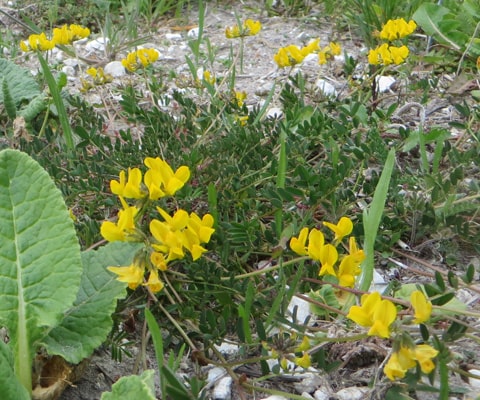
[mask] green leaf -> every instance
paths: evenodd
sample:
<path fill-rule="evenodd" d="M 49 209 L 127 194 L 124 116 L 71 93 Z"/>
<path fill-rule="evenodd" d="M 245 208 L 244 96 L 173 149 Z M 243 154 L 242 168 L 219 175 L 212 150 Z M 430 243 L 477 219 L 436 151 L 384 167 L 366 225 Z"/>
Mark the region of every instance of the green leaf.
<path fill-rule="evenodd" d="M 453 41 L 449 36 L 451 32 L 443 31 L 440 25 L 445 16 L 449 15 L 449 11 L 447 8 L 431 3 L 423 3 L 417 10 L 412 17 L 419 26 L 430 36 L 435 36 L 436 39 L 451 46 L 454 50 L 460 50 L 461 46 Z"/>
<path fill-rule="evenodd" d="M 8 84 L 8 90 L 12 99 L 15 103 L 17 105 L 24 100 L 29 100 L 39 95 L 41 93 L 37 83 L 31 73 L 27 69 L 23 68 L 12 62 L 5 59 L 0 59 L 0 79 L 5 80 Z M 0 91 L 0 103 L 4 103 L 4 98 L 3 91 Z"/>
<path fill-rule="evenodd" d="M 112 324 L 111 314 L 115 311 L 118 299 L 125 297 L 126 291 L 126 284 L 116 280 L 116 276 L 105 268 L 111 266 L 121 266 L 130 264 L 136 252 L 143 245 L 135 243 L 112 242 L 95 251 L 89 251 L 82 253 L 82 257 L 84 268 L 80 288 L 76 299 L 72 307 L 66 313 L 62 323 L 51 331 L 43 342 L 49 354 L 61 355 L 66 361 L 76 364 L 93 353 L 95 349 L 103 343 L 111 328 Z"/>
<path fill-rule="evenodd" d="M 15 150 L 6 149 L 0 152 L 0 286 L 3 298 L 0 304 L 0 326 L 7 327 L 15 360 L 15 372 L 27 390 L 31 388 L 31 363 L 37 347 L 44 336 L 48 328 L 58 325 L 67 309 L 72 305 L 79 287 L 82 270 L 79 246 L 73 224 L 60 192 L 40 165 L 26 154 Z"/>
<path fill-rule="evenodd" d="M 21 384 L 14 373 L 13 364 L 14 364 L 13 357 L 11 350 L 7 344 L 0 340 L 0 386 L 3 400 L 29 400 L 30 397 L 26 389 Z"/>
<path fill-rule="evenodd" d="M 101 400 L 155 400 L 154 381 L 155 370 L 145 370 L 140 376 L 136 375 L 129 376 L 120 378 L 112 387 L 112 392 L 106 392 L 101 395 Z"/>

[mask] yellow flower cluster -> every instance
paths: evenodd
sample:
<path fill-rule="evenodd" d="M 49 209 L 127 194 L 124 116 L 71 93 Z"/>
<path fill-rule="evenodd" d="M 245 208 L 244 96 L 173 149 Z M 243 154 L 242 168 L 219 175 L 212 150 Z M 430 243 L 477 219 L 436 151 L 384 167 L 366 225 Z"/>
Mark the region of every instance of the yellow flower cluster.
<path fill-rule="evenodd" d="M 121 60 L 122 64 L 128 71 L 133 72 L 140 68 L 145 68 L 149 65 L 155 62 L 159 57 L 159 53 L 156 49 L 150 48 L 142 48 L 127 54 L 126 58 Z"/>
<path fill-rule="evenodd" d="M 134 260 L 132 265 L 124 267 L 107 267 L 110 271 L 118 275 L 118 281 L 126 282 L 132 290 L 143 284 L 155 293 L 163 289 L 163 284 L 159 278 L 159 271 L 166 271 L 168 262 L 186 257 L 185 251 L 189 252 L 193 260 L 197 260 L 207 250 L 201 245 L 208 243 L 214 231 L 213 227 L 214 219 L 209 213 L 200 218 L 195 212 L 189 213 L 181 209 L 177 210 L 172 216 L 160 207 L 156 208 L 163 220 L 152 219 L 149 225 L 149 236 L 145 237 L 143 233 L 137 226 L 140 215 L 140 210 L 146 208 L 136 205 L 130 206 L 125 199 L 137 199 L 144 207 L 147 202 L 174 195 L 178 190 L 182 188 L 191 175 L 188 167 L 182 166 L 174 172 L 168 163 L 158 157 L 156 158 L 147 157 L 143 162 L 148 168 L 143 177 L 140 168 L 128 168 L 128 178 L 124 170 L 119 173 L 119 180 L 111 180 L 110 185 L 112 193 L 118 195 L 123 208 L 118 212 L 118 218 L 116 222 L 104 221 L 101 227 L 101 234 L 108 241 L 142 241 L 146 242 L 146 248 Z M 148 280 L 144 283 L 144 276 L 147 271 L 149 275 Z"/>
<path fill-rule="evenodd" d="M 385 375 L 391 380 L 399 379 L 403 378 L 408 370 L 415 367 L 417 361 L 420 366 L 422 372 L 427 374 L 434 370 L 436 364 L 431 360 L 438 355 L 438 351 L 429 345 L 425 344 L 419 344 L 421 345 L 416 345 L 412 348 L 407 346 L 402 346 L 396 351 L 391 356 L 384 368 Z"/>
<path fill-rule="evenodd" d="M 397 317 L 397 310 L 392 301 L 381 298 L 380 292 L 366 293 L 361 298 L 361 306 L 354 305 L 350 309 L 347 317 L 363 327 L 371 327 L 367 335 L 374 336 L 378 336 L 384 338 L 390 338 L 390 327 Z M 417 290 L 411 293 L 410 302 L 414 311 L 414 316 L 413 323 L 418 324 L 425 322 L 430 319 L 432 308 L 432 304 L 421 291 Z"/>
<path fill-rule="evenodd" d="M 411 34 L 415 31 L 417 26 L 415 21 L 411 20 L 407 23 L 403 18 L 399 18 L 401 19 L 390 20 L 384 25 L 381 31 L 378 36 L 383 40 L 392 41 L 403 38 Z"/>
<path fill-rule="evenodd" d="M 349 254 L 342 257 L 339 266 L 336 265 L 339 257 L 336 247 L 342 240 L 346 236 L 350 235 L 353 229 L 353 223 L 348 217 L 342 217 L 337 224 L 332 224 L 324 221 L 324 225 L 332 231 L 335 235 L 333 244 L 326 244 L 324 236 L 322 232 L 315 228 L 311 230 L 307 228 L 303 228 L 298 237 L 292 237 L 290 244 L 290 248 L 299 255 L 303 256 L 307 256 L 316 261 L 320 262 L 321 266 L 319 273 L 320 276 L 327 275 L 334 277 L 338 280 L 339 285 L 346 287 L 353 287 L 354 285 L 356 276 L 360 274 L 360 265 L 365 257 L 364 251 L 358 248 L 354 236 L 349 238 Z"/>
<path fill-rule="evenodd" d="M 307 55 L 314 53 L 318 53 L 318 60 L 319 64 L 324 64 L 335 55 L 339 55 L 341 52 L 341 47 L 332 41 L 328 46 L 321 48 L 319 44 L 319 39 L 315 39 L 308 44 L 308 45 L 301 48 L 295 45 L 291 45 L 280 48 L 273 58 L 277 65 L 281 68 L 283 68 L 296 65 L 301 63 Z"/>
<path fill-rule="evenodd" d="M 225 29 L 225 36 L 229 39 L 257 35 L 260 31 L 262 27 L 260 21 L 255 21 L 251 19 L 246 19 L 241 26 L 237 24 L 230 26 Z"/>
<path fill-rule="evenodd" d="M 409 51 L 408 47 L 404 45 L 400 46 L 394 46 L 389 43 L 383 43 L 376 48 L 369 51 L 368 58 L 369 64 L 376 65 L 387 65 L 394 64 L 398 65 L 404 62 L 409 55 Z M 378 37 L 389 42 L 404 38 L 414 32 L 416 28 L 416 23 L 412 20 L 407 23 L 403 18 L 393 20 L 389 20 L 378 34 Z"/>
<path fill-rule="evenodd" d="M 50 40 L 44 32 L 30 35 L 26 41 L 20 41 L 20 47 L 23 52 L 33 51 L 47 51 L 52 49 L 57 45 L 70 45 L 73 41 L 88 37 L 90 34 L 90 29 L 74 24 L 69 25 L 64 25 L 59 28 L 54 28 L 51 38 Z"/>
<path fill-rule="evenodd" d="M 110 74 L 105 74 L 105 73 L 102 67 L 96 68 L 92 67 L 86 70 L 87 75 L 91 78 L 89 80 L 81 78 L 82 86 L 80 90 L 83 92 L 86 92 L 91 89 L 95 86 L 102 85 L 112 82 L 113 78 Z"/>

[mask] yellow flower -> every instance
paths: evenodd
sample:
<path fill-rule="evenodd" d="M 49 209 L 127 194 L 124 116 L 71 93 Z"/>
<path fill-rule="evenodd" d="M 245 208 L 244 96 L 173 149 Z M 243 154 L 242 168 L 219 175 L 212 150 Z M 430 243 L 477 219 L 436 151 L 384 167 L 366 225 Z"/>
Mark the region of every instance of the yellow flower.
<path fill-rule="evenodd" d="M 161 271 L 165 271 L 168 269 L 166 260 L 164 256 L 164 254 L 157 252 L 152 252 L 150 256 L 150 260 L 153 266 L 157 268 L 157 269 Z"/>
<path fill-rule="evenodd" d="M 302 357 L 297 357 L 295 358 L 294 363 L 299 366 L 306 369 L 310 367 L 311 365 L 311 359 L 309 354 L 305 352 L 304 352 Z"/>
<path fill-rule="evenodd" d="M 144 269 L 136 264 L 133 264 L 127 267 L 117 267 L 111 266 L 107 267 L 108 270 L 118 275 L 117 280 L 121 282 L 127 282 L 130 289 L 136 289 L 143 281 L 144 273 Z"/>
<path fill-rule="evenodd" d="M 243 25 L 243 28 L 244 34 L 249 36 L 253 36 L 259 33 L 262 27 L 260 21 L 255 21 L 251 19 L 246 19 Z"/>
<path fill-rule="evenodd" d="M 320 259 L 321 267 L 319 272 L 319 276 L 328 275 L 336 276 L 335 269 L 334 271 L 334 266 L 338 259 L 338 253 L 335 247 L 331 244 L 327 244 L 322 246 L 320 250 Z"/>
<path fill-rule="evenodd" d="M 176 259 L 182 259 L 185 255 L 183 249 L 187 245 L 187 240 L 184 233 L 184 230 L 188 223 L 189 217 L 187 212 L 183 210 L 178 210 L 174 213 L 173 217 L 159 207 L 157 207 L 158 212 L 161 214 L 165 221 L 161 221 L 154 219 L 150 222 L 150 231 L 156 242 L 152 246 L 155 250 L 168 255 L 166 262 L 169 262 Z"/>
<path fill-rule="evenodd" d="M 174 172 L 168 163 L 158 157 L 154 158 L 148 157 L 144 160 L 145 165 L 150 169 L 145 173 L 144 182 L 149 191 L 149 198 L 152 200 L 156 200 L 162 197 L 169 196 L 173 196 L 178 190 L 182 188 L 190 176 L 190 169 L 186 166 L 181 166 Z"/>
<path fill-rule="evenodd" d="M 365 257 L 363 250 L 359 250 L 357 247 L 355 238 L 353 236 L 349 238 L 349 254 L 343 258 L 341 262 L 338 270 L 338 274 L 339 284 L 346 287 L 354 287 L 355 277 L 361 273 L 360 264 L 364 261 Z"/>
<path fill-rule="evenodd" d="M 318 54 L 318 63 L 321 65 L 323 65 L 327 63 L 327 55 L 324 51 L 320 51 Z"/>
<path fill-rule="evenodd" d="M 332 55 L 337 56 L 341 54 L 341 46 L 334 42 L 330 42 L 329 46 Z"/>
<path fill-rule="evenodd" d="M 242 107 L 247 96 L 247 93 L 244 91 L 238 92 L 240 91 L 235 91 L 235 97 L 238 107 Z"/>
<path fill-rule="evenodd" d="M 241 37 L 252 36 L 258 34 L 261 29 L 261 24 L 259 21 L 255 21 L 250 19 L 248 19 L 243 22 L 241 29 L 237 24 L 226 28 L 225 31 L 226 38 L 230 39 L 235 38 Z"/>
<path fill-rule="evenodd" d="M 27 52 L 31 50 L 29 45 L 28 42 L 24 41 L 21 41 L 19 45 L 21 50 L 24 52 Z"/>
<path fill-rule="evenodd" d="M 438 351 L 429 345 L 421 344 L 412 348 L 401 346 L 399 350 L 393 353 L 384 368 L 385 375 L 392 381 L 398 378 L 403 378 L 408 370 L 416 366 L 416 361 L 418 362 L 423 373 L 429 374 L 435 367 L 435 363 L 431 360 L 438 355 Z"/>
<path fill-rule="evenodd" d="M 398 378 L 401 379 L 404 377 L 408 369 L 415 367 L 415 355 L 413 350 L 408 347 L 401 346 L 399 351 L 393 353 L 384 368 L 384 372 L 387 377 L 392 381 Z"/>
<path fill-rule="evenodd" d="M 159 52 L 152 48 L 148 48 L 144 49 L 139 49 L 136 51 L 128 53 L 125 59 L 122 59 L 122 64 L 127 70 L 131 72 L 135 72 L 139 68 L 144 68 L 153 63 L 159 58 Z"/>
<path fill-rule="evenodd" d="M 316 39 L 311 41 L 310 41 L 307 46 L 302 47 L 300 51 L 304 57 L 319 50 L 319 43 L 320 39 Z"/>
<path fill-rule="evenodd" d="M 47 39 L 46 35 L 43 31 L 41 34 L 33 34 L 29 36 L 28 41 L 30 49 L 36 51 L 34 50 L 47 51 L 53 49 L 55 46 L 55 42 L 52 40 Z"/>
<path fill-rule="evenodd" d="M 53 31 L 52 36 L 53 42 L 54 40 L 57 45 L 67 45 L 71 43 L 73 39 L 73 35 L 72 31 L 70 31 L 67 25 L 64 25 L 60 28 L 54 28 Z"/>
<path fill-rule="evenodd" d="M 354 305 L 350 309 L 347 317 L 363 327 L 370 327 L 368 334 L 370 336 L 378 336 L 384 338 L 390 337 L 390 332 L 389 328 L 396 318 L 397 314 L 395 305 L 390 300 L 382 300 L 380 295 L 377 291 L 370 294 L 364 294 L 361 299 L 361 306 Z"/>
<path fill-rule="evenodd" d="M 73 41 L 88 37 L 90 34 L 90 29 L 86 27 L 81 26 L 81 25 L 72 24 L 68 27 L 72 35 L 72 39 Z"/>
<path fill-rule="evenodd" d="M 125 241 L 131 238 L 135 231 L 135 218 L 139 210 L 136 207 L 132 206 L 119 211 L 118 220 L 116 224 L 110 221 L 104 221 L 101 226 L 101 234 L 106 240 L 110 242 L 117 241 Z"/>
<path fill-rule="evenodd" d="M 390 46 L 389 49 L 392 61 L 397 65 L 403 63 L 408 56 L 409 54 L 409 50 L 407 46 L 403 45 L 404 46 L 398 47 Z"/>
<path fill-rule="evenodd" d="M 368 56 L 368 60 L 369 64 L 374 65 L 380 65 L 378 64 L 388 65 L 393 63 L 397 65 L 403 63 L 409 54 L 409 50 L 407 46 L 396 47 L 394 46 L 389 46 L 388 43 L 384 43 L 375 49 L 370 49 Z"/>
<path fill-rule="evenodd" d="M 310 342 L 307 336 L 303 336 L 303 338 L 301 344 L 296 347 L 294 351 L 295 352 L 303 352 L 308 350 L 309 348 L 310 350 Z"/>
<path fill-rule="evenodd" d="M 417 290 L 411 294 L 410 301 L 414 310 L 415 314 L 415 318 L 413 322 L 417 324 L 423 323 L 429 319 L 431 315 L 432 309 L 432 303 L 429 301 L 427 299 L 422 291 Z"/>
<path fill-rule="evenodd" d="M 432 347 L 425 344 L 416 346 L 414 351 L 416 359 L 420 365 L 422 372 L 427 374 L 431 372 L 435 368 L 435 364 L 433 363 L 432 359 L 438 355 L 438 351 Z"/>
<path fill-rule="evenodd" d="M 128 168 L 128 181 L 126 180 L 125 171 L 121 171 L 119 175 L 119 181 L 114 180 L 110 181 L 110 188 L 112 193 L 122 197 L 129 198 L 140 199 L 145 197 L 146 193 L 142 189 L 142 174 L 139 168 Z"/>
<path fill-rule="evenodd" d="M 152 270 L 149 275 L 149 277 L 147 281 L 144 285 L 149 287 L 152 292 L 156 293 L 162 290 L 164 286 L 163 282 L 159 279 L 158 273 L 157 270 Z"/>
<path fill-rule="evenodd" d="M 414 32 L 417 26 L 415 22 L 411 20 L 407 23 L 403 18 L 399 18 L 401 19 L 389 20 L 384 26 L 379 34 L 379 38 L 390 41 L 403 38 L 409 35 Z"/>
<path fill-rule="evenodd" d="M 322 249 L 325 244 L 324 236 L 322 232 L 315 228 L 313 228 L 308 235 L 308 241 L 307 252 L 308 256 L 314 260 L 320 261 L 322 254 Z M 303 232 L 302 229 L 301 236 Z M 302 237 L 302 241 L 304 238 Z"/>
<path fill-rule="evenodd" d="M 301 256 L 306 256 L 308 253 L 306 243 L 307 239 L 309 235 L 309 230 L 307 227 L 303 227 L 297 239 L 297 237 L 292 237 L 290 241 L 290 247 L 292 251 Z"/>
<path fill-rule="evenodd" d="M 211 73 L 211 72 L 207 70 L 203 72 L 203 79 L 211 85 L 215 84 L 215 78 Z"/>
<path fill-rule="evenodd" d="M 347 217 L 342 217 L 337 224 L 333 224 L 328 222 L 323 222 L 323 225 L 330 229 L 331 230 L 335 233 L 335 236 L 334 241 L 338 243 L 339 242 L 346 236 L 350 234 L 352 232 L 353 228 L 353 224 L 351 220 Z"/>
<path fill-rule="evenodd" d="M 294 45 L 289 45 L 289 46 L 281 48 L 278 51 L 274 56 L 274 60 L 280 68 L 285 68 L 283 67 L 292 66 L 301 63 L 305 57 L 302 53 L 301 49 Z"/>

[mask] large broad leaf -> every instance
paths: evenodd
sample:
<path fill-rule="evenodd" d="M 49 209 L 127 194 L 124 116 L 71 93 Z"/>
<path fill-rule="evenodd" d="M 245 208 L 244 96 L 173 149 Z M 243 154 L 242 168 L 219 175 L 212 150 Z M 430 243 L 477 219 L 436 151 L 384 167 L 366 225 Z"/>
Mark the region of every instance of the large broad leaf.
<path fill-rule="evenodd" d="M 156 400 L 154 389 L 154 378 L 155 370 L 145 370 L 140 376 L 134 375 L 120 378 L 112 387 L 112 392 L 106 392 L 101 395 L 101 400 L 136 400 L 140 399 L 145 400 Z"/>
<path fill-rule="evenodd" d="M 26 389 L 21 384 L 14 373 L 13 364 L 13 356 L 10 348 L 0 339 L 0 378 L 1 398 L 4 400 L 29 400 L 30 397 Z"/>
<path fill-rule="evenodd" d="M 60 325 L 53 329 L 45 339 L 44 343 L 49 354 L 59 354 L 70 363 L 78 363 L 83 359 L 91 355 L 95 349 L 103 343 L 112 326 L 111 314 L 114 312 L 118 299 L 124 297 L 126 292 L 126 285 L 116 280 L 116 276 L 107 270 L 106 266 L 120 266 L 130 264 L 135 253 L 142 245 L 138 243 L 130 243 L 112 242 L 96 251 L 87 251 L 82 254 L 84 269 L 80 289 L 76 300 Z"/>
<path fill-rule="evenodd" d="M 60 192 L 40 165 L 24 153 L 8 149 L 0 152 L 0 325 L 7 327 L 15 360 L 15 370 L 23 385 L 28 388 L 32 382 L 28 382 L 31 371 L 31 364 L 36 347 L 48 328 L 57 325 L 62 318 L 65 311 L 73 304 L 79 287 L 82 270 L 80 251 L 73 224 Z"/>
<path fill-rule="evenodd" d="M 29 71 L 6 59 L 0 59 L 0 83 L 4 77 L 8 84 L 8 88 L 13 101 L 17 104 L 24 100 L 28 100 L 32 99 L 40 94 L 40 90 L 37 83 L 32 75 Z M 0 90 L 0 103 L 4 103 L 3 92 Z"/>
<path fill-rule="evenodd" d="M 417 10 L 412 17 L 419 26 L 430 36 L 434 36 L 438 41 L 449 45 L 456 50 L 460 50 L 465 43 L 459 43 L 452 37 L 454 37 L 453 33 L 460 33 L 455 30 L 446 29 L 448 28 L 448 26 L 442 27 L 442 23 L 449 18 L 448 15 L 451 12 L 446 8 L 437 4 L 427 3 L 423 3 Z"/>

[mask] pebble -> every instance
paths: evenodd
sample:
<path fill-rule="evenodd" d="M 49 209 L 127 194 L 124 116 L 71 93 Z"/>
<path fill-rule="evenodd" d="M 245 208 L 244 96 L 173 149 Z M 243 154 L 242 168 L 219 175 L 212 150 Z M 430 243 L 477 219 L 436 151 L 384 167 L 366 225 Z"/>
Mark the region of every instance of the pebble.
<path fill-rule="evenodd" d="M 219 379 L 215 386 L 213 390 L 213 399 L 216 400 L 231 400 L 232 380 L 233 382 L 232 377 L 228 376 L 222 377 L 224 378 Z"/>
<path fill-rule="evenodd" d="M 175 41 L 182 40 L 182 35 L 178 33 L 167 33 L 165 36 L 166 39 L 171 41 Z"/>
<path fill-rule="evenodd" d="M 315 83 L 316 86 L 324 95 L 329 96 L 336 96 L 337 92 L 334 86 L 330 83 L 324 79 L 318 79 Z"/>
<path fill-rule="evenodd" d="M 63 66 L 61 70 L 63 73 L 67 75 L 67 79 L 72 80 L 74 80 L 76 76 L 76 72 L 74 68 L 70 66 Z"/>
<path fill-rule="evenodd" d="M 258 96 L 267 96 L 271 90 L 273 85 L 273 83 L 269 82 L 260 86 L 255 89 L 255 94 Z"/>
<path fill-rule="evenodd" d="M 266 398 L 260 399 L 263 400 L 288 400 L 288 399 L 282 396 L 276 395 L 272 395 Z"/>
<path fill-rule="evenodd" d="M 373 280 L 371 285 L 370 287 L 370 291 L 377 291 L 381 293 L 382 293 L 384 289 L 388 286 L 388 284 L 385 280 L 382 275 L 375 270 L 374 271 Z"/>
<path fill-rule="evenodd" d="M 293 316 L 294 310 L 296 306 L 296 321 L 291 321 L 294 322 L 302 323 L 311 315 L 310 308 L 310 303 L 298 297 L 294 296 L 291 300 L 287 308 L 289 317 Z M 310 324 L 313 322 L 310 320 Z"/>
<path fill-rule="evenodd" d="M 323 378 L 317 373 L 306 372 L 302 374 L 302 381 L 293 383 L 297 392 L 304 392 L 313 393 L 317 388 L 321 386 L 324 382 Z M 354 400 L 353 398 L 348 400 Z"/>
<path fill-rule="evenodd" d="M 226 374 L 226 370 L 223 368 L 218 367 L 214 367 L 208 371 L 208 374 L 207 379 L 209 383 L 213 383 L 214 382 L 222 376 Z"/>
<path fill-rule="evenodd" d="M 197 39 L 199 35 L 199 28 L 197 27 L 198 28 L 193 28 L 188 31 L 187 36 L 192 39 Z"/>
<path fill-rule="evenodd" d="M 116 77 L 120 77 L 125 75 L 126 73 L 125 67 L 122 65 L 121 61 L 113 61 L 108 63 L 107 63 L 104 68 L 105 73 L 110 75 L 115 78 Z"/>
<path fill-rule="evenodd" d="M 336 394 L 338 400 L 361 400 L 365 398 L 365 396 L 369 391 L 369 389 L 364 387 L 349 387 L 340 390 Z"/>
<path fill-rule="evenodd" d="M 377 88 L 378 86 L 378 91 L 382 93 L 390 91 L 392 86 L 396 81 L 394 77 L 388 76 L 379 76 L 376 78 Z"/>
<path fill-rule="evenodd" d="M 79 63 L 78 59 L 72 58 L 68 58 L 63 61 L 63 65 L 75 68 L 79 65 Z"/>
<path fill-rule="evenodd" d="M 478 376 L 479 378 L 475 378 L 469 377 L 469 382 L 472 387 L 476 389 L 480 389 L 480 374 L 480 370 L 476 369 L 472 369 L 468 370 L 468 373 Z"/>
<path fill-rule="evenodd" d="M 233 356 L 239 353 L 239 346 L 235 344 L 231 343 L 223 342 L 219 345 L 215 345 L 215 347 L 222 355 L 227 356 Z"/>
<path fill-rule="evenodd" d="M 94 53 L 95 52 L 102 53 L 105 51 L 106 45 L 110 42 L 109 38 L 105 37 L 100 37 L 98 38 L 90 41 L 86 43 L 85 48 L 88 54 Z"/>
<path fill-rule="evenodd" d="M 317 400 L 328 400 L 330 399 L 330 395 L 328 391 L 326 389 L 320 388 L 322 389 L 319 389 L 314 392 L 314 399 Z"/>

